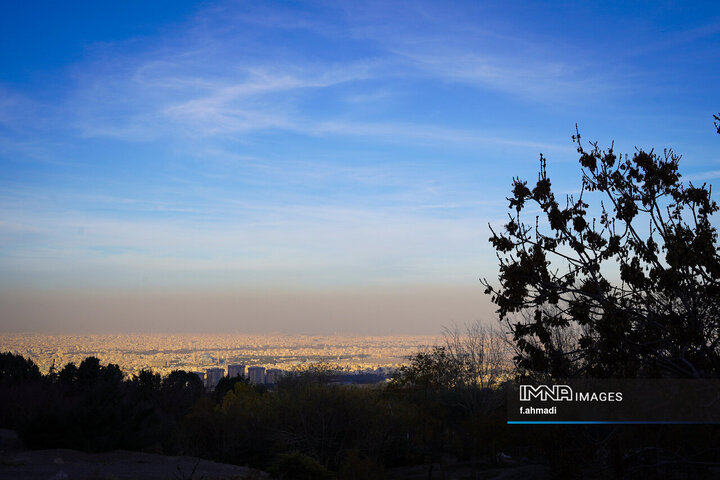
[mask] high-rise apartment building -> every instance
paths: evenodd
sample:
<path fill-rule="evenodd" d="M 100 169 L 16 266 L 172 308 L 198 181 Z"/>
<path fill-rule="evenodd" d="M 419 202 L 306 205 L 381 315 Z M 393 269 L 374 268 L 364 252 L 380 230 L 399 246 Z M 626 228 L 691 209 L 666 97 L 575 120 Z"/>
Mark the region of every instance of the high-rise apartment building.
<path fill-rule="evenodd" d="M 247 368 L 249 381 L 254 384 L 265 384 L 265 368 L 257 366 L 255 367 L 251 367 Z"/>
<path fill-rule="evenodd" d="M 232 365 L 228 365 L 228 377 L 233 378 L 237 376 L 245 377 L 245 372 L 246 366 L 243 364 L 230 364 Z"/>
<path fill-rule="evenodd" d="M 224 377 L 225 372 L 223 368 L 210 368 L 206 370 L 206 388 L 210 390 L 214 390 L 214 389 L 222 378 Z"/>
<path fill-rule="evenodd" d="M 282 373 L 282 369 L 273 368 L 267 370 L 265 378 L 265 383 L 270 385 L 274 385 L 277 384 L 278 380 L 281 377 Z"/>

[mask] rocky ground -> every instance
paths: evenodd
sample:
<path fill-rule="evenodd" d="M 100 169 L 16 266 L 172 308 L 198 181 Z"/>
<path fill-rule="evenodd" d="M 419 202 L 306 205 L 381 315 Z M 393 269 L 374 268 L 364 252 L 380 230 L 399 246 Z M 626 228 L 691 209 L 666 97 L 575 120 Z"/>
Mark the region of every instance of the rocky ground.
<path fill-rule="evenodd" d="M 218 463 L 187 456 L 166 456 L 141 452 L 119 451 L 100 453 L 87 453 L 68 449 L 29 450 L 23 447 L 14 431 L 0 429 L 0 480 L 257 480 L 270 478 L 266 473 L 246 467 Z M 433 466 L 431 478 L 442 478 L 448 480 L 457 480 L 475 478 L 498 480 L 548 479 L 544 467 L 532 464 L 513 464 L 513 460 L 508 457 L 496 465 L 485 465 L 473 467 L 469 464 L 457 463 L 443 466 L 437 465 Z M 385 472 L 385 477 L 401 480 L 424 480 L 429 478 L 430 465 L 419 465 L 411 467 L 398 468 Z"/>
<path fill-rule="evenodd" d="M 140 452 L 118 451 L 91 454 L 67 449 L 35 450 L 28 450 L 23 447 L 14 432 L 7 430 L 0 430 L 0 480 L 200 480 L 243 480 L 268 479 L 267 474 L 250 468 L 218 463 L 185 456 L 165 456 Z"/>

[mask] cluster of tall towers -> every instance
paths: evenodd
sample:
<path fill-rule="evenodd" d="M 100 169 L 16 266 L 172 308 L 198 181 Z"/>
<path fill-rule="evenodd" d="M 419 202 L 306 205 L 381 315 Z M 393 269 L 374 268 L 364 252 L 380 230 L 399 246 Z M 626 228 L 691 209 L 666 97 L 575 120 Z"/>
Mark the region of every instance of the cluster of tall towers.
<path fill-rule="evenodd" d="M 227 377 L 232 378 L 239 376 L 248 379 L 251 384 L 259 384 L 274 385 L 283 374 L 283 370 L 274 368 L 269 369 L 259 366 L 248 367 L 246 376 L 246 365 L 242 364 L 230 364 L 227 368 Z M 206 388 L 213 390 L 225 375 L 225 369 L 221 367 L 208 368 L 205 372 L 195 372 L 204 380 Z"/>

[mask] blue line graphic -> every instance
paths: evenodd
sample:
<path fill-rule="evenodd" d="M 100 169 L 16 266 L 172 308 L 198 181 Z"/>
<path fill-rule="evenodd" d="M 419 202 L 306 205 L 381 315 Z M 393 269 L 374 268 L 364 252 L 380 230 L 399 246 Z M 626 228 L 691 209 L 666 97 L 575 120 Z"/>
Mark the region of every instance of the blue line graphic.
<path fill-rule="evenodd" d="M 506 424 L 543 424 L 547 425 L 552 424 L 562 424 L 566 425 L 583 424 L 610 424 L 617 425 L 624 424 L 637 425 L 641 424 L 652 425 L 650 424 L 659 425 L 701 425 L 720 424 L 720 422 L 681 421 L 583 421 L 585 420 L 577 421 L 512 421 L 508 420 Z"/>

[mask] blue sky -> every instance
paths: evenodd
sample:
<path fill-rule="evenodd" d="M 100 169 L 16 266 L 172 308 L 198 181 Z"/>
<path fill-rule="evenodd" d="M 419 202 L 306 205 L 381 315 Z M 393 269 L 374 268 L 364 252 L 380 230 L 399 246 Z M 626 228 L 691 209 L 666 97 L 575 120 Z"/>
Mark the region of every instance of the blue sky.
<path fill-rule="evenodd" d="M 142 289 L 269 289 L 384 288 L 423 285 L 478 287 L 478 277 L 494 277 L 496 268 L 487 225 L 504 221 L 512 176 L 535 179 L 541 151 L 548 159 L 548 170 L 559 192 L 571 192 L 579 186 L 576 155 L 570 138 L 577 122 L 585 137 L 630 153 L 635 148 L 672 148 L 683 155 L 681 170 L 687 178 L 711 182 L 720 176 L 719 136 L 713 134 L 712 114 L 720 110 L 720 6 L 717 2 L 204 2 L 72 2 L 72 6 L 50 1 L 37 3 L 9 2 L 0 18 L 0 291 L 28 291 Z"/>

